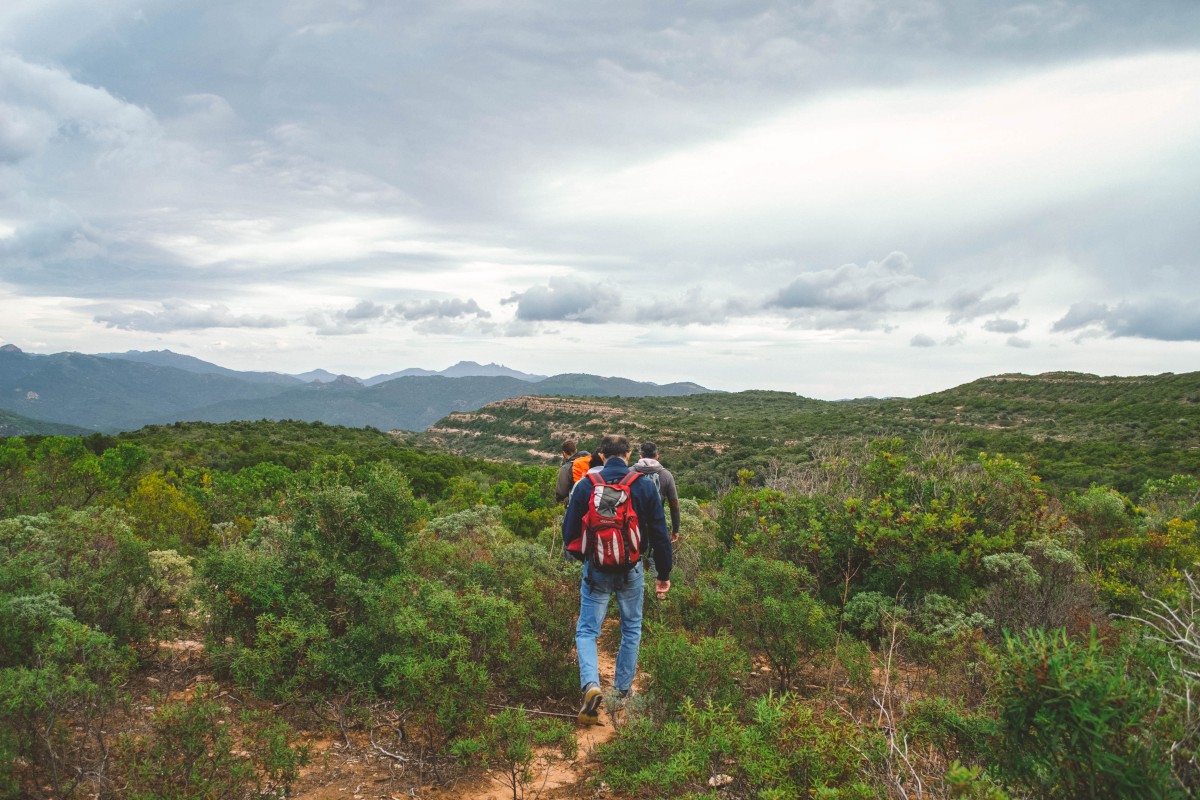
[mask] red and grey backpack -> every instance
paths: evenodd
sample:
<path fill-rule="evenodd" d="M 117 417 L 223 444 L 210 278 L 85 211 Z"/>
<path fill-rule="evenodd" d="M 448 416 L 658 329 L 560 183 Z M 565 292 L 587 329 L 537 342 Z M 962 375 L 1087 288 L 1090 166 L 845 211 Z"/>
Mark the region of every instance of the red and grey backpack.
<path fill-rule="evenodd" d="M 608 484 L 597 472 L 586 475 L 593 485 L 588 507 L 582 519 L 582 535 L 568 545 L 568 551 L 578 554 L 601 572 L 620 573 L 628 571 L 638 563 L 642 549 L 642 540 L 637 515 L 633 507 L 630 487 L 642 474 L 631 470 L 618 483 Z"/>

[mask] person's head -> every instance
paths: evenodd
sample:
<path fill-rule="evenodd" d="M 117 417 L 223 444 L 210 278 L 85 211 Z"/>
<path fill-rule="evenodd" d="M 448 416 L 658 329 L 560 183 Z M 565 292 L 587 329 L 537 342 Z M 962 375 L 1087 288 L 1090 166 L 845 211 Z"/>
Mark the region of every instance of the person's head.
<path fill-rule="evenodd" d="M 598 452 L 590 454 L 589 463 L 589 469 L 599 467 L 604 464 L 604 457 Z"/>
<path fill-rule="evenodd" d="M 606 434 L 600 445 L 599 452 L 607 459 L 613 457 L 617 457 L 623 459 L 627 457 L 631 449 L 629 441 L 626 436 L 617 434 Z"/>
<path fill-rule="evenodd" d="M 575 440 L 571 439 L 567 439 L 562 442 L 561 448 L 564 458 L 569 458 L 575 454 L 577 450 L 577 444 Z"/>
<path fill-rule="evenodd" d="M 652 442 L 642 442 L 640 446 L 640 453 L 643 458 L 656 459 L 658 455 L 658 452 L 656 444 Z"/>

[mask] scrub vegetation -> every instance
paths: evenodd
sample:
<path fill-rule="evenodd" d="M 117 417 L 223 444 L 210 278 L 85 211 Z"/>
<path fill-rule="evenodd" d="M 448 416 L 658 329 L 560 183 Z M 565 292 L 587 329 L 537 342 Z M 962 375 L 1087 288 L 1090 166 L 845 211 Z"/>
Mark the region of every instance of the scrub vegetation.
<path fill-rule="evenodd" d="M 1192 704 L 1200 674 L 1194 575 L 1200 555 L 1200 486 L 1190 449 L 1179 449 L 1175 428 L 1195 421 L 1181 394 L 1174 422 L 1146 409 L 1136 436 L 1104 438 L 1125 424 L 1099 414 L 1071 472 L 1059 461 L 1056 474 L 1104 474 L 1109 447 L 1138 444 L 1119 482 L 1043 481 L 1027 451 L 968 447 L 960 434 L 985 429 L 958 421 L 941 433 L 905 421 L 934 411 L 912 408 L 889 435 L 875 436 L 832 412 L 821 439 L 784 431 L 783 406 L 820 420 L 824 404 L 768 394 L 660 399 L 595 424 L 661 442 L 685 440 L 681 419 L 755 451 L 664 448 L 663 461 L 697 489 L 682 501 L 682 535 L 666 601 L 648 591 L 638 691 L 607 706 L 618 733 L 589 756 L 585 782 L 544 796 L 639 798 L 1185 798 L 1200 790 L 1200 721 Z M 0 438 L 0 797 L 246 798 L 292 794 L 314 768 L 314 740 L 365 741 L 394 765 L 392 795 L 421 796 L 491 768 L 514 798 L 538 796 L 534 762 L 577 757 L 570 731 L 547 714 L 573 714 L 579 696 L 572 643 L 580 572 L 561 556 L 553 466 L 470 459 L 375 431 L 296 422 L 178 423 L 117 436 Z M 164 647 L 196 642 L 203 676 L 183 691 L 154 690 Z M 1063 414 L 1056 399 L 1058 431 L 1079 431 L 1086 421 Z M 551 441 L 562 429 L 546 421 L 533 435 Z M 963 408 L 974 421 L 999 411 Z M 718 408 L 740 414 L 717 427 Z M 652 414 L 656 403 L 688 410 Z"/>

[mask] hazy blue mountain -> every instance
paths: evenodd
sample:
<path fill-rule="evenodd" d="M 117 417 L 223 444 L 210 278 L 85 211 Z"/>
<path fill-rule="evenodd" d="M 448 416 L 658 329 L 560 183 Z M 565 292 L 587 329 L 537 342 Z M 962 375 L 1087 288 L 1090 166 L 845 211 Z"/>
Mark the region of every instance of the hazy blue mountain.
<path fill-rule="evenodd" d="M 456 378 L 461 377 L 494 377 L 499 376 L 516 378 L 523 381 L 533 382 L 544 380 L 546 376 L 526 373 L 493 363 L 482 365 L 472 361 L 461 361 L 456 364 L 443 370 L 437 371 L 418 368 L 410 368 L 387 374 L 376 375 L 363 381 L 365 385 L 372 386 L 402 377 L 424 377 L 439 376 Z"/>
<path fill-rule="evenodd" d="M 408 368 L 400 371 L 386 374 L 376 375 L 363 380 L 362 383 L 367 386 L 372 386 L 402 377 L 424 377 L 435 376 L 440 374 L 436 371 L 417 368 Z"/>
<path fill-rule="evenodd" d="M 342 381 L 304 386 L 269 398 L 225 401 L 193 410 L 187 419 L 210 422 L 222 422 L 244 419 L 292 419 L 355 427 L 371 426 L 383 430 L 422 430 L 447 414 L 460 410 L 472 410 L 488 403 L 526 393 L 528 383 L 509 377 L 480 377 L 448 378 L 441 376 L 406 376 L 369 387 Z M 163 418 L 157 422 L 175 421 Z"/>
<path fill-rule="evenodd" d="M 244 399 L 231 398 L 208 406 L 192 409 L 186 419 L 210 422 L 223 422 L 245 419 L 293 419 L 356 427 L 370 426 L 384 430 L 423 430 L 448 414 L 458 411 L 471 411 L 492 402 L 523 395 L 660 396 L 674 394 L 691 394 L 709 391 L 693 384 L 674 384 L 667 386 L 588 375 L 560 375 L 534 383 L 509 376 L 480 376 L 458 377 L 409 375 L 367 387 L 347 376 L 328 383 L 304 385 L 266 398 Z M 165 423 L 177 419 L 165 417 L 154 422 Z"/>
<path fill-rule="evenodd" d="M 185 420 L 189 409 L 231 398 L 264 398 L 288 389 L 285 385 L 269 384 L 214 374 L 201 374 L 176 368 L 70 352 L 47 355 L 26 354 L 15 347 L 0 348 L 0 408 L 37 420 L 67 424 L 107 432 L 135 429 L 166 415 Z"/>
<path fill-rule="evenodd" d="M 323 369 L 316 369 L 311 371 L 291 376 L 300 380 L 305 383 L 310 383 L 314 382 L 321 383 L 328 383 L 337 379 L 338 375 Z"/>
<path fill-rule="evenodd" d="M 134 352 L 101 356 L 72 353 L 33 356 L 11 345 L 0 348 L 0 408 L 29 419 L 106 432 L 130 430 L 147 425 L 189 420 L 215 422 L 249 419 L 294 419 L 357 427 L 369 426 L 381 429 L 423 430 L 451 412 L 472 410 L 498 400 L 525 395 L 653 396 L 707 392 L 702 386 L 682 383 L 662 386 L 625 379 L 578 374 L 542 378 L 498 365 L 461 362 L 436 375 L 410 374 L 369 384 L 356 378 L 318 370 L 298 376 L 238 372 L 170 351 Z M 479 371 L 505 374 L 452 376 Z"/>
<path fill-rule="evenodd" d="M 616 396 L 640 397 L 651 396 L 677 396 L 708 393 L 713 391 L 694 383 L 675 383 L 663 385 L 615 377 L 603 377 L 586 374 L 562 374 L 547 378 L 536 383 L 533 389 L 524 393 L 539 395 L 578 395 L 611 397 Z"/>
<path fill-rule="evenodd" d="M 533 382 L 544 380 L 547 376 L 537 375 L 526 373 L 493 363 L 482 365 L 472 361 L 462 361 L 437 373 L 443 376 L 452 378 L 481 376 L 496 377 L 512 377 L 522 381 Z"/>
<path fill-rule="evenodd" d="M 236 371 L 191 356 L 175 353 L 169 350 L 145 351 L 132 350 L 122 353 L 99 353 L 94 355 L 99 357 L 132 361 L 166 367 L 172 367 L 199 374 L 209 374 L 222 375 L 252 381 L 292 386 L 298 385 L 304 382 L 300 377 L 274 372 Z"/>

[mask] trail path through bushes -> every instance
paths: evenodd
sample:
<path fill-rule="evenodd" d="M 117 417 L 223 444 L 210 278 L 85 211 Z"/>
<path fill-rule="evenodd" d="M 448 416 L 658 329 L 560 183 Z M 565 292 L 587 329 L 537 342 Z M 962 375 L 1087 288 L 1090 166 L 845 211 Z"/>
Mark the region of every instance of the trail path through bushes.
<path fill-rule="evenodd" d="M 393 775 L 395 765 L 380 757 L 369 742 L 355 742 L 352 748 L 337 740 L 310 741 L 312 760 L 293 796 L 298 800 L 397 800 L 404 798 L 424 800 L 511 800 L 512 791 L 499 774 L 469 775 L 448 786 L 425 786 L 400 789 L 404 779 Z M 585 782 L 591 770 L 590 759 L 593 749 L 615 737 L 616 730 L 606 710 L 602 707 L 599 726 L 580 726 L 576 728 L 578 752 L 574 762 L 538 757 L 533 766 L 534 777 L 525 794 L 526 800 L 575 800 L 594 797 L 595 793 Z M 615 654 L 607 652 L 602 638 L 599 660 L 602 681 L 608 686 L 615 671 Z M 617 623 L 615 619 L 606 621 L 606 629 Z"/>
<path fill-rule="evenodd" d="M 575 761 L 569 762 L 538 758 L 533 766 L 534 778 L 530 783 L 526 798 L 543 800 L 569 800 L 573 798 L 593 797 L 594 793 L 586 785 L 591 753 L 597 747 L 615 737 L 616 729 L 606 710 L 601 708 L 601 724 L 597 726 L 577 726 L 576 731 L 578 751 Z M 511 800 L 512 791 L 500 776 L 486 777 L 472 784 L 428 796 L 440 800 L 454 797 L 463 800 Z M 607 683 L 615 671 L 615 656 L 602 648 L 598 655 L 602 679 Z M 609 625 L 616 620 L 608 620 Z"/>

